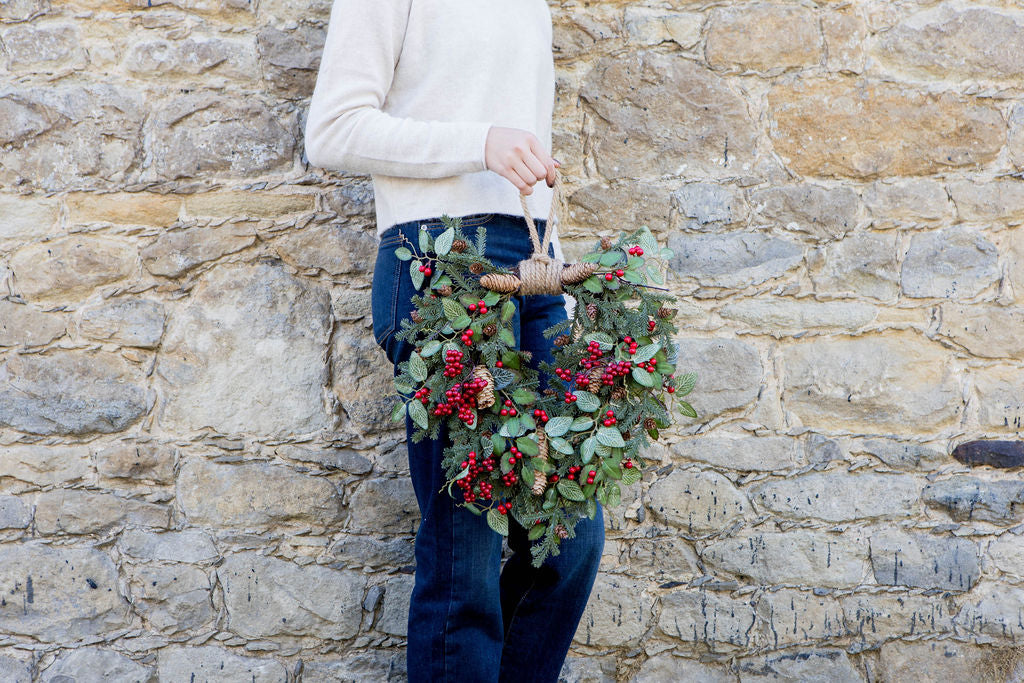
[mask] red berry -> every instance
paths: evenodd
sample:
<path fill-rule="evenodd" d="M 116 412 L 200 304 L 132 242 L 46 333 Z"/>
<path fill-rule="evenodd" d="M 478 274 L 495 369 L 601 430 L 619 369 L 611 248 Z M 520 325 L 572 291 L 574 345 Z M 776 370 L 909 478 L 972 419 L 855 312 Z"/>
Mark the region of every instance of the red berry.
<path fill-rule="evenodd" d="M 615 275 L 619 277 L 623 277 L 624 273 L 624 270 L 622 269 L 618 269 L 615 271 Z"/>
<path fill-rule="evenodd" d="M 425 271 L 425 266 L 421 264 L 418 269 L 420 273 Z"/>
<path fill-rule="evenodd" d="M 425 276 L 429 276 L 433 273 L 432 272 L 431 268 L 427 267 L 426 267 L 423 272 Z"/>
<path fill-rule="evenodd" d="M 497 361 L 496 361 L 495 365 L 500 368 L 503 367 L 503 362 L 499 360 Z"/>
<path fill-rule="evenodd" d="M 613 280 L 613 276 L 612 273 L 606 273 L 605 275 L 605 279 L 606 281 L 610 281 Z"/>
<path fill-rule="evenodd" d="M 468 308 L 470 312 L 475 312 L 477 307 L 476 304 L 470 304 Z"/>

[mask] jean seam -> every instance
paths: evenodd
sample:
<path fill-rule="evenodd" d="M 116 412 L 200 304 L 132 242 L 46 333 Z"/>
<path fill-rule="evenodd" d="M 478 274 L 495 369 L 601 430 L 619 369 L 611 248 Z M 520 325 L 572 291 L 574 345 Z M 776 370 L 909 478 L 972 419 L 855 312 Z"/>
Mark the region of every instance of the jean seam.
<path fill-rule="evenodd" d="M 444 678 L 445 682 L 449 681 L 448 668 L 448 659 L 447 642 L 448 628 L 450 621 L 452 605 L 454 598 L 455 572 L 455 564 L 456 560 L 455 553 L 456 540 L 454 507 L 451 505 L 446 505 L 450 520 L 449 526 L 451 530 L 451 548 L 450 576 L 448 584 L 449 588 L 448 602 L 447 609 L 442 637 L 442 658 L 444 666 Z"/>
<path fill-rule="evenodd" d="M 521 606 L 525 601 L 528 594 L 536 585 L 537 581 L 537 575 L 535 572 L 531 582 L 531 583 L 523 593 L 520 599 L 517 603 L 509 620 L 509 627 L 505 637 L 506 643 L 508 639 L 508 636 L 512 633 L 516 617 Z"/>

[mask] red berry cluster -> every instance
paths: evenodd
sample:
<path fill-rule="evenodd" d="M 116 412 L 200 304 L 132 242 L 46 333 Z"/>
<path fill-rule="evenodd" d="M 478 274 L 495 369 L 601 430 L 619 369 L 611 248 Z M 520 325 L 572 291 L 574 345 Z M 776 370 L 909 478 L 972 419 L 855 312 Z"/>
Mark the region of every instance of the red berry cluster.
<path fill-rule="evenodd" d="M 472 346 L 472 338 L 475 332 L 470 328 L 468 328 L 462 332 L 461 336 L 461 340 L 464 345 L 468 346 Z"/>
<path fill-rule="evenodd" d="M 631 246 L 628 250 L 629 255 L 633 255 L 642 256 L 644 252 L 640 246 L 636 245 L 637 246 Z"/>
<path fill-rule="evenodd" d="M 432 270 L 428 264 L 421 264 L 418 269 L 418 270 L 424 274 L 424 276 L 428 277 L 432 275 Z"/>
<path fill-rule="evenodd" d="M 566 476 L 567 479 L 571 480 L 575 480 L 576 477 L 581 469 L 581 466 L 571 466 Z"/>
<path fill-rule="evenodd" d="M 500 409 L 500 415 L 505 416 L 516 416 L 518 413 L 510 399 L 505 399 L 504 404 L 503 402 L 504 407 Z"/>
<path fill-rule="evenodd" d="M 510 446 L 508 461 L 510 465 L 514 465 L 523 458 L 522 453 L 514 446 Z M 502 475 L 502 482 L 508 487 L 510 487 L 518 481 L 518 477 L 514 471 L 510 469 L 510 471 Z"/>
<path fill-rule="evenodd" d="M 511 509 L 511 503 L 506 503 L 498 504 L 497 509 L 499 513 L 504 515 L 508 513 Z"/>
<path fill-rule="evenodd" d="M 572 373 L 571 371 L 563 368 L 556 368 L 555 373 L 559 378 L 566 382 L 570 380 Z"/>
<path fill-rule="evenodd" d="M 468 474 L 455 483 L 464 490 L 464 499 L 468 502 L 472 502 L 479 495 L 482 499 L 489 500 L 491 497 L 493 486 L 490 482 L 478 479 L 481 474 L 492 472 L 497 462 L 493 456 L 489 456 L 481 462 L 477 464 L 475 451 L 470 451 L 467 459 L 460 464 L 462 469 L 470 468 Z M 475 483 L 477 487 L 477 492 L 472 491 Z"/>
<path fill-rule="evenodd" d="M 653 358 L 645 362 L 641 362 L 636 365 L 643 369 L 646 369 L 650 373 L 654 373 L 656 370 L 656 360 Z"/>
<path fill-rule="evenodd" d="M 443 373 L 446 377 L 455 377 L 461 374 L 464 370 L 464 366 L 461 362 L 464 356 L 463 352 L 459 350 L 448 350 L 445 357 L 446 363 L 445 369 Z"/>
<path fill-rule="evenodd" d="M 649 331 L 654 331 L 656 327 L 656 321 L 652 319 L 651 318 L 648 322 L 648 327 Z"/>
<path fill-rule="evenodd" d="M 573 403 L 577 401 L 577 398 L 572 392 L 566 391 L 564 393 L 564 402 L 567 404 Z"/>
<path fill-rule="evenodd" d="M 548 422 L 549 418 L 545 410 L 541 409 L 535 409 L 533 412 L 533 417 L 538 420 L 542 423 Z"/>
<path fill-rule="evenodd" d="M 616 377 L 624 376 L 630 372 L 632 365 L 632 361 L 624 360 L 626 361 L 613 361 L 606 366 L 602 374 L 601 379 L 602 385 L 613 386 Z"/>
<path fill-rule="evenodd" d="M 475 312 L 482 315 L 488 313 L 488 308 L 483 300 L 479 300 L 477 303 L 468 305 L 468 309 L 471 313 Z"/>
<path fill-rule="evenodd" d="M 627 469 L 631 469 L 634 465 L 631 459 L 625 459 L 623 463 L 623 467 Z"/>
<path fill-rule="evenodd" d="M 427 404 L 429 400 L 429 395 L 432 391 L 427 387 L 423 387 L 416 391 L 414 395 L 414 399 L 419 399 L 423 405 Z"/>
<path fill-rule="evenodd" d="M 613 410 L 609 409 L 606 413 L 606 418 L 602 422 L 605 427 L 609 427 L 617 423 Z"/>
<path fill-rule="evenodd" d="M 588 484 L 592 484 L 594 483 L 594 479 L 596 475 L 596 471 L 594 470 L 589 470 L 588 475 L 586 482 Z"/>
<path fill-rule="evenodd" d="M 670 374 L 668 377 L 668 383 L 667 381 L 666 391 L 671 394 L 675 392 L 674 382 L 671 380 L 674 380 L 674 374 Z"/>
<path fill-rule="evenodd" d="M 453 411 L 457 410 L 458 417 L 467 424 L 472 424 L 475 419 L 473 412 L 477 404 L 477 395 L 486 385 L 486 381 L 482 378 L 475 378 L 463 383 L 457 383 L 445 392 L 448 403 L 439 403 L 435 408 L 433 414 L 437 416 L 444 416 L 451 415 Z"/>
<path fill-rule="evenodd" d="M 587 352 L 589 356 L 580 360 L 580 365 L 589 370 L 590 369 L 600 364 L 599 360 L 604 354 L 600 347 L 599 342 L 595 341 L 588 342 Z"/>
<path fill-rule="evenodd" d="M 629 336 L 625 336 L 623 339 L 624 343 L 628 344 L 628 352 L 632 355 L 636 353 L 638 346 L 637 342 Z"/>

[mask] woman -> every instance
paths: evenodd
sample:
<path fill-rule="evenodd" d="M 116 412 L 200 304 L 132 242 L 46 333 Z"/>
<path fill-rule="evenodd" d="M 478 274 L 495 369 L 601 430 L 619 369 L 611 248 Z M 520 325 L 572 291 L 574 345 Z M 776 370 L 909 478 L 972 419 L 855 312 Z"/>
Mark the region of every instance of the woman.
<path fill-rule="evenodd" d="M 525 194 L 541 237 L 546 229 L 557 162 L 550 156 L 554 79 L 550 12 L 544 0 L 334 0 L 322 57 L 305 127 L 306 154 L 312 165 L 373 175 L 379 245 L 372 287 L 372 314 L 375 339 L 395 366 L 409 357 L 412 347 L 395 336 L 411 312 L 414 289 L 407 268 L 392 254 L 403 234 L 415 243 L 420 226 L 439 234 L 442 214 L 462 217 L 463 230 L 472 238 L 479 227 L 487 227 L 487 258 L 508 267 L 529 256 L 531 248 L 519 195 Z M 525 530 L 510 518 L 509 547 L 515 552 L 501 569 L 502 537 L 443 490 L 442 453 L 447 435 L 443 430 L 438 441 L 408 442 L 409 468 L 422 518 L 415 541 L 416 571 L 409 612 L 407 657 L 410 681 L 556 681 L 594 582 L 604 543 L 603 516 L 582 520 L 556 556 L 534 569 Z M 552 347 L 541 331 L 566 317 L 564 296 L 519 296 L 513 326 L 521 348 L 532 351 L 534 367 L 552 358 Z M 563 258 L 556 236 L 548 254 Z"/>

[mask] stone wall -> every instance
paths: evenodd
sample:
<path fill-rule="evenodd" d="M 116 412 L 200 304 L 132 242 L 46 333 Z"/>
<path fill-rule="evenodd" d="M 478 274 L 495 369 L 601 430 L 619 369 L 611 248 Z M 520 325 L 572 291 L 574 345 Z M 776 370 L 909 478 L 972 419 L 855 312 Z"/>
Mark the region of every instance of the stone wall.
<path fill-rule="evenodd" d="M 984 3 L 877 0 L 760 3 L 568 1 L 553 5 L 558 80 L 554 144 L 571 192 L 565 207 L 566 252 L 577 255 L 599 235 L 646 223 L 675 250 L 673 287 L 681 296 L 683 367 L 699 371 L 698 420 L 683 424 L 651 454 L 662 461 L 608 518 L 607 556 L 564 673 L 566 681 L 1007 680 L 1024 636 L 1024 484 L 1019 471 L 963 466 L 948 455 L 964 439 L 1018 437 L 1024 410 L 1024 5 L 1008 0 Z M 404 643 L 417 511 L 406 469 L 404 434 L 387 427 L 391 371 L 368 330 L 369 284 L 375 251 L 372 190 L 367 178 L 309 167 L 301 136 L 330 8 L 328 0 L 0 0 L 0 277 L 0 680 L 89 681 L 100 670 L 117 680 L 322 681 L 404 679 Z"/>

